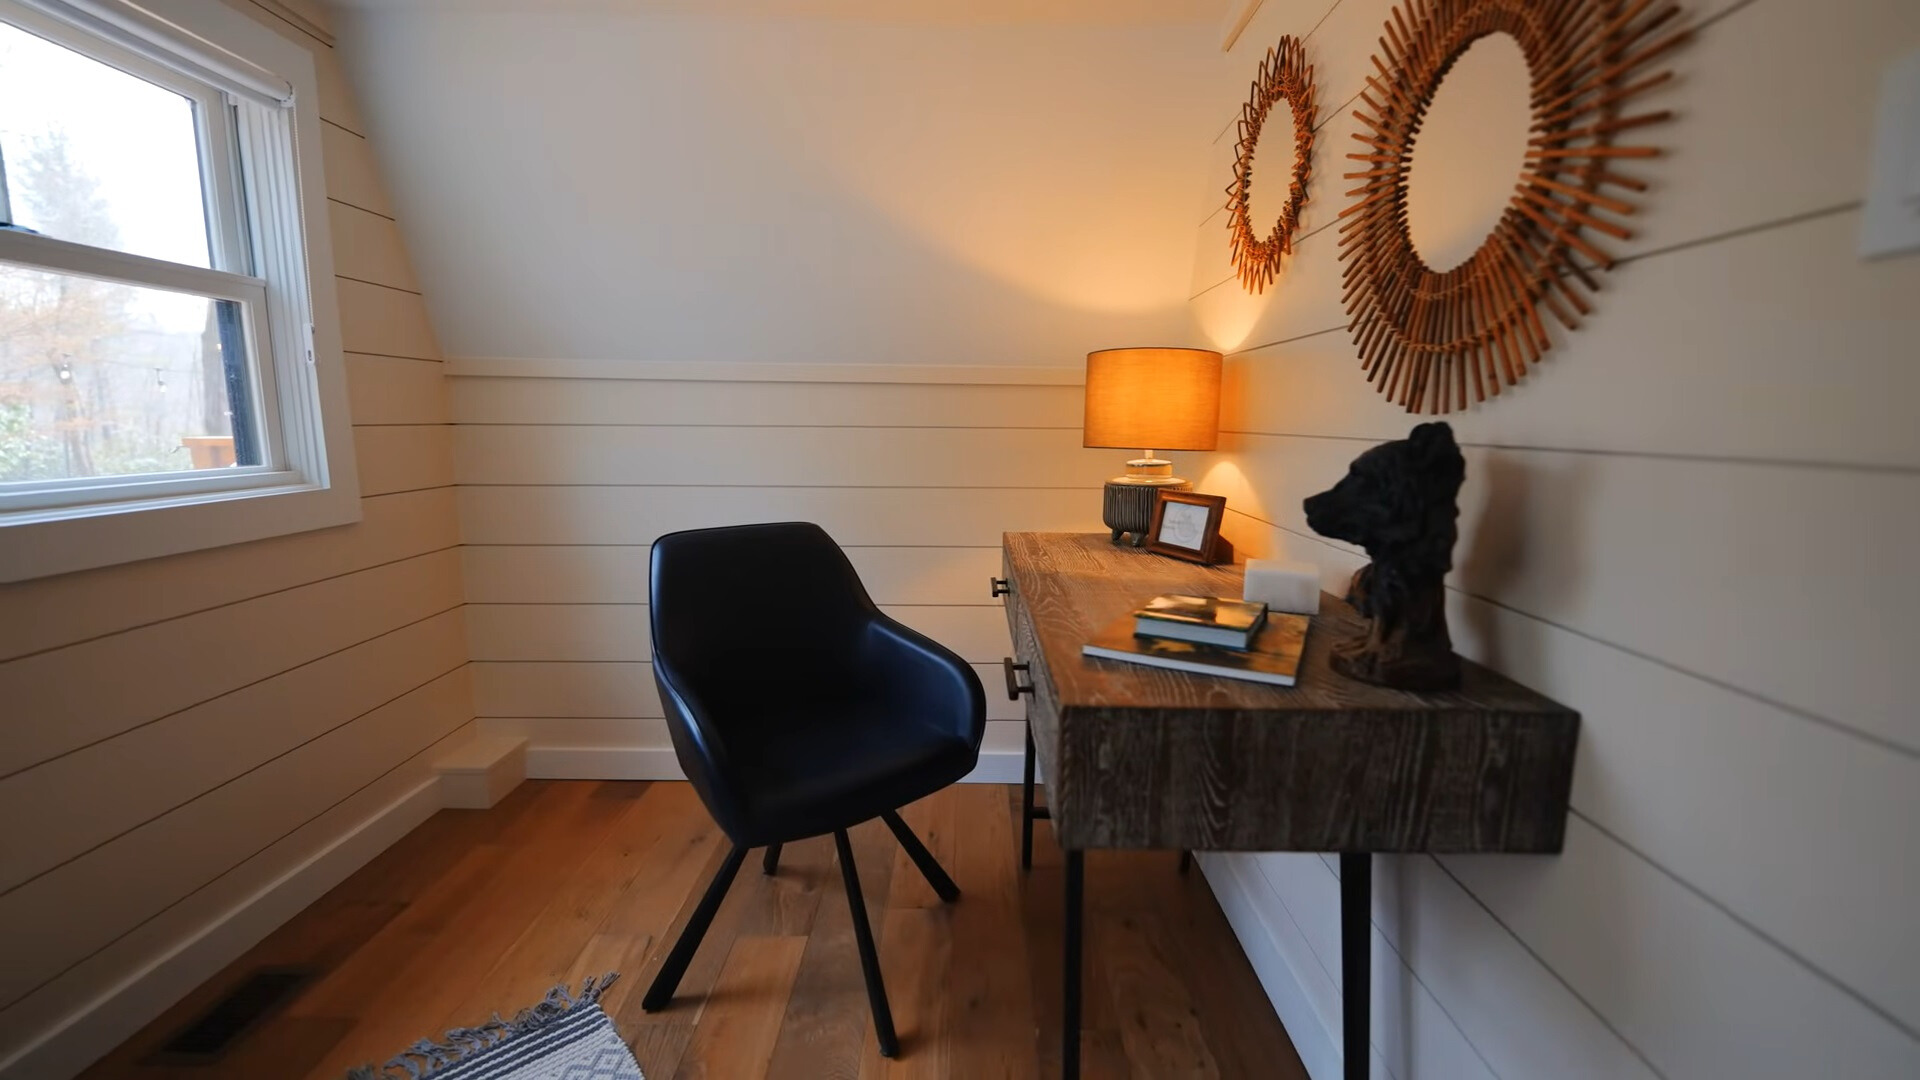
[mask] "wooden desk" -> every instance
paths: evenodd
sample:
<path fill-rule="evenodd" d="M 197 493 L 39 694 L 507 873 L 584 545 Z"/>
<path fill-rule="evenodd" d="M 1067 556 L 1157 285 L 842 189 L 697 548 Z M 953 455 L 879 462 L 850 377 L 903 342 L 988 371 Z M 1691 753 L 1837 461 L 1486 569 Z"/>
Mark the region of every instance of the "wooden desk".
<path fill-rule="evenodd" d="M 992 585 L 1003 596 L 1016 656 L 1006 660 L 1009 695 L 1029 694 L 1023 864 L 1029 861 L 1031 821 L 1048 817 L 1067 858 L 1063 1073 L 1078 1076 L 1083 852 L 1090 848 L 1340 852 L 1345 1075 L 1352 1080 L 1367 1077 L 1371 852 L 1558 852 L 1562 845 L 1578 727 L 1578 714 L 1478 665 L 1467 662 L 1459 691 L 1417 694 L 1358 683 L 1330 670 L 1329 647 L 1363 624 L 1349 606 L 1326 594 L 1308 639 L 1298 685 L 1289 689 L 1082 657 L 1080 648 L 1095 632 L 1161 593 L 1240 596 L 1242 568 L 1197 566 L 1110 543 L 1104 534 L 1008 533 L 1003 538 L 1004 577 Z M 1047 808 L 1031 805 L 1034 756 L 1046 777 Z"/>

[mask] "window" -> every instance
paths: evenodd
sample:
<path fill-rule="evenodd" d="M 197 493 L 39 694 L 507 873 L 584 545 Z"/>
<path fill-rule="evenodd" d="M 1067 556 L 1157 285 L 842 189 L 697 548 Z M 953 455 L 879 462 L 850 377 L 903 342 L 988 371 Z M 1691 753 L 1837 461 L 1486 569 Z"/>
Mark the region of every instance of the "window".
<path fill-rule="evenodd" d="M 358 517 L 334 319 L 330 269 L 304 231 L 304 221 L 324 222 L 311 56 L 223 5 L 179 0 L 0 0 L 0 560 L 3 581 L 342 523 Z"/>

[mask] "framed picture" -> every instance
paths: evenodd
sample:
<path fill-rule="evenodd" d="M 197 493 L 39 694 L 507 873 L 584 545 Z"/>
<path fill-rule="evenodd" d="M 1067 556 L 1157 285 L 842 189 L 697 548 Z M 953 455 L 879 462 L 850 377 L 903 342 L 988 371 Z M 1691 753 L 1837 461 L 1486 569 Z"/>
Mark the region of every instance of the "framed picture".
<path fill-rule="evenodd" d="M 1218 535 L 1226 503 L 1225 496 L 1163 491 L 1158 494 L 1145 546 L 1149 551 L 1191 561 L 1209 564 L 1231 560 L 1231 545 Z"/>

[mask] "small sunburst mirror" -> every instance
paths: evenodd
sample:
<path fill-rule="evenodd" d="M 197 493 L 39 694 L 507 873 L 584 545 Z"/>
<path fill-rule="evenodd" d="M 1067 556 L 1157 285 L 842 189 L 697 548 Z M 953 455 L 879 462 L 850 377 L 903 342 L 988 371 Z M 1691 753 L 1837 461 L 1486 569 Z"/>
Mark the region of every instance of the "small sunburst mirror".
<path fill-rule="evenodd" d="M 1312 66 L 1307 62 L 1301 40 L 1287 36 L 1269 50 L 1260 67 L 1239 121 L 1233 182 L 1227 187 L 1231 256 L 1240 281 L 1248 291 L 1258 293 L 1274 280 L 1283 256 L 1290 253 L 1301 210 L 1307 198 L 1316 117 Z"/>

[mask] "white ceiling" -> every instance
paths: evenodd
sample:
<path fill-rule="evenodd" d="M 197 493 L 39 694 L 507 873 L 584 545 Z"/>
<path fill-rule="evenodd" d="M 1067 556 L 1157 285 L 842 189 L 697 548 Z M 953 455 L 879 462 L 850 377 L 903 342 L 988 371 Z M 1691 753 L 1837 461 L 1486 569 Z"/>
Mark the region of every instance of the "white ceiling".
<path fill-rule="evenodd" d="M 966 25 L 1024 23 L 1090 25 L 1129 25 L 1223 21 L 1229 3 L 1240 4 L 1245 0 L 331 0 L 333 7 L 391 12 L 413 10 L 492 12 L 576 12 L 695 15 L 729 17 L 868 20 L 880 22 Z"/>

